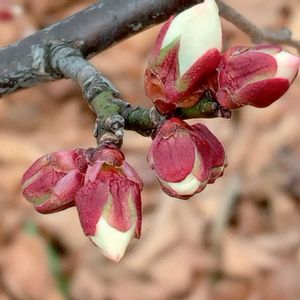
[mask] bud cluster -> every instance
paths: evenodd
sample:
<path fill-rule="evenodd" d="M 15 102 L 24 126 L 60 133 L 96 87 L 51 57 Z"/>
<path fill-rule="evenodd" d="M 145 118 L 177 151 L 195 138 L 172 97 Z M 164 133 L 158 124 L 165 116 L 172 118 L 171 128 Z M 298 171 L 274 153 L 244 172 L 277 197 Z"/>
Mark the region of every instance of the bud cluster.
<path fill-rule="evenodd" d="M 215 0 L 206 0 L 201 3 L 168 20 L 161 29 L 151 54 L 145 73 L 145 90 L 147 95 L 153 102 L 158 112 L 166 117 L 167 121 L 158 128 L 149 152 L 148 159 L 150 166 L 156 173 L 159 181 L 164 191 L 171 196 L 186 199 L 204 189 L 206 185 L 212 183 L 223 174 L 224 169 L 227 165 L 223 146 L 213 134 L 201 123 L 190 126 L 182 120 L 174 117 L 179 108 L 192 108 L 209 94 L 209 101 L 214 101 L 222 109 L 237 109 L 247 105 L 258 107 L 266 107 L 278 99 L 286 92 L 298 73 L 300 59 L 277 46 L 271 45 L 261 45 L 249 47 L 241 46 L 233 47 L 222 54 L 222 32 L 218 9 Z"/>
<path fill-rule="evenodd" d="M 299 63 L 299 57 L 293 55 L 277 46 L 271 45 L 262 45 L 249 47 L 241 46 L 233 47 L 222 54 L 222 33 L 220 19 L 218 13 L 218 8 L 214 0 L 206 0 L 202 3 L 197 5 L 170 19 L 162 28 L 152 51 L 145 74 L 145 89 L 148 96 L 153 102 L 157 110 L 164 114 L 172 114 L 177 107 L 189 107 L 200 101 L 206 91 L 210 90 L 217 102 L 223 107 L 229 109 L 236 109 L 248 105 L 259 107 L 266 107 L 278 99 L 286 92 L 298 73 Z"/>
<path fill-rule="evenodd" d="M 162 189 L 169 195 L 181 199 L 188 199 L 222 176 L 227 163 L 223 145 L 205 125 L 198 123 L 191 126 L 178 117 L 178 108 L 190 108 L 201 101 L 208 93 L 217 106 L 226 110 L 237 109 L 246 105 L 258 107 L 266 107 L 278 99 L 286 92 L 298 73 L 299 58 L 274 45 L 263 45 L 248 47 L 240 46 L 232 48 L 222 53 L 222 34 L 218 8 L 214 0 L 207 0 L 173 17 L 162 27 L 151 55 L 145 74 L 145 89 L 148 96 L 153 102 L 158 113 L 163 116 L 161 123 L 155 122 L 155 131 L 152 136 L 153 140 L 148 155 L 149 166 L 155 171 Z M 119 148 L 111 143 L 100 143 L 99 148 L 79 149 L 55 152 L 40 158 L 24 173 L 22 184 L 24 197 L 41 213 L 54 213 L 70 207 L 76 206 L 83 231 L 108 258 L 118 262 L 122 258 L 130 241 L 134 237 L 139 238 L 141 233 L 141 192 L 143 184 L 138 174 L 126 161 L 124 155 Z M 108 107 L 103 105 L 103 110 Z"/>
<path fill-rule="evenodd" d="M 24 174 L 22 180 L 23 196 L 32 203 L 37 211 L 41 213 L 53 213 L 73 206 L 77 207 L 80 221 L 84 232 L 101 251 L 109 258 L 118 262 L 124 254 L 128 244 L 133 237 L 139 238 L 141 229 L 141 199 L 142 181 L 136 172 L 125 160 L 123 153 L 113 145 L 105 145 L 96 149 L 91 148 L 86 150 L 80 149 L 65 151 L 59 151 L 39 158 Z"/>

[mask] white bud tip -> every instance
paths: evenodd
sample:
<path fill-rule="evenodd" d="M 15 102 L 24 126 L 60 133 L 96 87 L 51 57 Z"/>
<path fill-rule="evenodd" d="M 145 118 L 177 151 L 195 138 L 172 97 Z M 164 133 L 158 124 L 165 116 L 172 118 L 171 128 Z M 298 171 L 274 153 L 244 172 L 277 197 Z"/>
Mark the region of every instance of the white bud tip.
<path fill-rule="evenodd" d="M 90 237 L 92 241 L 100 250 L 106 257 L 118 263 L 123 257 L 128 245 L 130 241 L 133 237 L 135 232 L 135 223 L 127 232 L 122 232 L 116 229 L 109 225 L 103 217 L 100 218 L 97 224 L 95 235 Z"/>
<path fill-rule="evenodd" d="M 276 78 L 284 78 L 288 79 L 290 83 L 292 83 L 296 76 L 299 68 L 300 58 L 290 53 L 285 51 L 280 51 L 282 52 L 277 53 L 274 57 L 277 63 L 277 67 Z"/>
<path fill-rule="evenodd" d="M 205 0 L 205 1 L 190 8 L 177 15 L 171 23 L 162 43 L 162 49 L 173 42 L 176 38 L 180 37 L 180 44 L 178 57 L 179 61 L 179 72 L 181 76 L 203 55 L 210 49 L 216 49 L 221 50 L 222 46 L 222 39 L 221 22 L 218 12 L 218 7 L 214 0 Z"/>
<path fill-rule="evenodd" d="M 192 195 L 196 192 L 203 183 L 196 178 L 193 174 L 189 174 L 185 179 L 180 182 L 169 182 L 163 181 L 161 178 L 160 180 L 164 186 L 169 187 L 173 190 L 179 195 L 181 196 Z"/>

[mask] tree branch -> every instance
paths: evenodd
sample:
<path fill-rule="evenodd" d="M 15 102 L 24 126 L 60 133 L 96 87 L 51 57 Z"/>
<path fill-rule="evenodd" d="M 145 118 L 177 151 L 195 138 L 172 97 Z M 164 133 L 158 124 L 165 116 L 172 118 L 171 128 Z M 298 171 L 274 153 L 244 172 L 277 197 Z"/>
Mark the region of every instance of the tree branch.
<path fill-rule="evenodd" d="M 282 44 L 291 46 L 295 48 L 300 52 L 300 41 L 292 39 L 292 33 L 289 29 L 285 28 L 279 31 L 274 32 L 260 28 L 251 22 L 246 18 L 230 6 L 226 4 L 221 0 L 216 0 L 218 5 L 221 16 L 228 21 L 233 24 L 248 35 L 251 39 L 253 43 L 257 43 L 268 42 L 276 44 Z"/>
<path fill-rule="evenodd" d="M 203 1 L 201 0 L 102 0 L 81 11 L 26 38 L 10 46 L 0 49 L 0 96 L 25 88 L 31 87 L 41 82 L 60 79 L 60 75 L 53 72 L 49 63 L 50 59 L 47 47 L 49 40 L 65 40 L 78 50 L 85 58 L 89 58 L 123 39 L 131 36 L 153 25 L 165 21 L 172 15 Z M 220 11 L 220 15 L 249 35 L 254 42 L 267 41 L 273 43 L 290 45 L 300 50 L 300 41 L 291 39 L 291 32 L 286 29 L 277 32 L 273 32 L 259 28 L 221 0 L 217 0 Z"/>
<path fill-rule="evenodd" d="M 204 0 L 102 0 L 81 11 L 22 40 L 5 48 L 0 49 L 0 96 L 6 94 L 11 93 L 19 89 L 31 87 L 43 81 L 55 80 L 60 78 L 57 74 L 53 74 L 49 65 L 49 59 L 46 47 L 49 40 L 64 40 L 70 43 L 81 52 L 83 56 L 89 58 L 123 39 L 131 36 L 147 28 L 152 25 L 160 23 L 166 20 L 172 15 L 177 13 Z"/>

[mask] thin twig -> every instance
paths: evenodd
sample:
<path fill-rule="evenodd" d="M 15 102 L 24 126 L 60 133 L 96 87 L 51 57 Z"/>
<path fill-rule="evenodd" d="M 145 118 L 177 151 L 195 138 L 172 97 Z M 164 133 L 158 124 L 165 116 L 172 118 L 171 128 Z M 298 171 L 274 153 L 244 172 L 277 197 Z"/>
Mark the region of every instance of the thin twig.
<path fill-rule="evenodd" d="M 300 52 L 300 41 L 292 39 L 292 33 L 289 29 L 285 28 L 281 30 L 277 31 L 270 31 L 265 29 L 261 29 L 246 18 L 238 12 L 232 7 L 226 4 L 221 0 L 216 0 L 219 8 L 220 14 L 226 20 L 233 24 L 248 35 L 254 43 L 270 42 L 270 43 L 287 45 L 291 46 L 295 48 Z"/>
<path fill-rule="evenodd" d="M 80 51 L 65 41 L 52 40 L 47 46 L 49 53 L 49 70 L 58 77 L 68 78 L 74 81 L 82 90 L 84 97 L 87 101 L 90 107 L 97 115 L 97 119 L 94 133 L 98 144 L 106 142 L 114 143 L 118 146 L 122 145 L 124 129 L 133 130 L 145 136 L 151 136 L 164 119 L 154 108 L 148 109 L 141 107 L 134 107 L 122 98 L 120 94 L 111 82 L 83 57 Z M 216 102 L 207 98 L 204 96 L 198 103 L 189 108 L 178 108 L 174 115 L 185 119 L 196 118 L 215 118 L 217 117 L 230 118 L 231 114 L 230 110 L 224 109 Z"/>

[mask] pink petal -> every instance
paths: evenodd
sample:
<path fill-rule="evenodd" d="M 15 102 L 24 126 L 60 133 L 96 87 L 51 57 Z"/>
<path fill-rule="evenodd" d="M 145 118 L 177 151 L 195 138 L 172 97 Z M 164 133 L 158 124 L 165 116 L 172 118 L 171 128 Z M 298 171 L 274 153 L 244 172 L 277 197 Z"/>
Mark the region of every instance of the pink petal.
<path fill-rule="evenodd" d="M 75 162 L 76 168 L 80 170 L 81 172 L 85 172 L 87 168 L 88 164 L 88 163 L 85 156 L 84 151 L 83 149 L 76 149 L 77 157 L 75 158 Z"/>
<path fill-rule="evenodd" d="M 76 169 L 75 160 L 77 156 L 76 154 L 73 150 L 71 151 L 60 151 L 54 152 L 48 155 L 49 163 L 59 171 L 64 171 L 66 172 L 72 169 Z"/>
<path fill-rule="evenodd" d="M 45 155 L 36 160 L 24 174 L 22 178 L 21 183 L 23 185 L 25 184 L 26 186 L 26 181 L 28 180 L 38 172 L 40 171 L 40 169 L 50 164 L 47 158 L 47 155 Z"/>
<path fill-rule="evenodd" d="M 64 202 L 74 198 L 78 190 L 82 187 L 84 178 L 84 174 L 77 170 L 72 170 L 62 178 L 60 179 L 54 188 L 53 191 L 59 198 L 62 202 Z"/>
<path fill-rule="evenodd" d="M 168 54 L 164 60 L 159 70 L 159 75 L 161 79 L 164 84 L 165 89 L 166 101 L 168 102 L 172 102 L 172 97 L 170 93 L 168 93 L 168 91 L 167 86 L 170 85 L 174 86 L 179 74 L 178 57 L 179 42 L 178 42 L 174 44 L 173 48 L 171 48 Z"/>
<path fill-rule="evenodd" d="M 85 235 L 89 235 L 93 236 L 95 234 L 96 228 L 97 223 L 102 213 L 102 209 L 104 205 L 108 198 L 108 190 L 107 186 L 105 182 L 101 181 L 101 179 L 98 179 L 94 182 L 89 182 L 82 187 L 77 194 L 75 198 L 75 201 L 79 216 L 80 221 Z"/>
<path fill-rule="evenodd" d="M 137 215 L 136 226 L 135 238 L 140 238 L 141 233 L 142 221 L 142 211 L 141 196 L 141 192 L 140 188 L 136 185 L 132 185 L 131 191 L 132 197 L 134 201 L 135 206 Z"/>
<path fill-rule="evenodd" d="M 62 203 L 58 205 L 57 203 L 61 202 L 60 201 L 57 196 L 52 194 L 47 200 L 44 204 L 35 206 L 36 211 L 40 213 L 45 214 L 55 213 L 75 206 L 75 202 L 74 200 L 66 202 L 63 205 Z"/>
<path fill-rule="evenodd" d="M 157 61 L 159 58 L 160 53 L 162 44 L 165 36 L 169 28 L 171 23 L 174 18 L 174 16 L 173 16 L 169 18 L 169 19 L 161 28 L 155 43 L 155 45 L 151 52 L 149 60 L 149 65 L 151 65 L 155 66 L 157 63 Z"/>
<path fill-rule="evenodd" d="M 124 165 L 122 169 L 123 172 L 126 177 L 130 180 L 138 184 L 140 190 L 142 190 L 143 186 L 143 184 L 142 180 L 138 174 L 133 167 L 132 167 L 125 161 Z"/>
<path fill-rule="evenodd" d="M 214 73 L 220 62 L 221 56 L 220 52 L 216 49 L 210 49 L 194 63 L 188 71 L 177 81 L 176 85 L 179 91 L 184 92 L 188 92 L 195 89 L 200 87 L 207 79 L 210 75 Z"/>
<path fill-rule="evenodd" d="M 247 85 L 238 92 L 235 97 L 234 102 L 238 104 L 247 105 L 251 105 L 260 108 L 266 107 L 268 106 L 278 99 L 288 90 L 289 86 L 289 82 L 287 79 L 277 78 L 269 79 L 257 82 Z"/>
<path fill-rule="evenodd" d="M 40 204 L 35 206 L 36 210 L 42 213 L 53 213 L 75 205 L 75 196 L 77 192 L 81 187 L 83 183 L 84 174 L 77 170 L 72 170 L 58 181 L 54 187 L 52 191 L 51 197 L 46 201 Z"/>
<path fill-rule="evenodd" d="M 85 177 L 84 184 L 87 184 L 89 181 L 94 182 L 96 179 L 104 163 L 103 161 L 97 161 L 97 162 L 87 168 L 86 174 Z"/>
<path fill-rule="evenodd" d="M 202 91 L 187 91 L 181 92 L 177 89 L 175 81 L 165 83 L 165 89 L 166 101 L 171 104 L 174 108 L 179 107 L 190 107 L 199 102 L 200 97 L 202 93 Z M 199 83 L 199 88 L 202 87 L 203 82 Z M 155 103 L 156 107 L 158 107 L 157 102 L 156 100 Z M 170 110 L 170 113 L 174 112 Z M 160 110 L 162 113 L 164 112 Z"/>
<path fill-rule="evenodd" d="M 133 203 L 129 204 L 129 199 L 131 188 L 132 182 L 124 178 L 118 177 L 120 178 L 112 179 L 109 184 L 110 186 L 110 192 L 112 196 L 112 206 L 109 212 L 105 218 L 110 225 L 116 229 L 120 231 L 125 232 L 129 230 L 136 221 L 136 211 L 135 207 L 132 207 Z"/>
<path fill-rule="evenodd" d="M 115 146 L 107 145 L 104 146 L 99 148 L 97 148 L 92 157 L 92 162 L 103 162 L 110 165 L 118 167 L 122 166 L 125 160 L 124 154 Z"/>
<path fill-rule="evenodd" d="M 213 133 L 204 125 L 200 123 L 198 123 L 193 125 L 192 124 L 192 128 L 200 135 L 207 140 L 211 148 L 212 154 L 212 167 L 214 168 L 223 166 L 225 159 L 225 153 L 223 145 L 221 143 Z"/>
<path fill-rule="evenodd" d="M 217 100 L 220 105 L 225 108 L 230 109 L 236 109 L 241 107 L 245 105 L 245 104 L 238 103 L 236 102 L 237 100 L 235 94 L 234 96 L 234 92 L 231 93 L 227 88 L 221 88 L 217 91 L 216 96 Z"/>
<path fill-rule="evenodd" d="M 270 55 L 264 53 L 253 51 L 249 51 L 233 56 L 227 58 L 225 62 L 221 62 L 221 65 L 219 73 L 219 83 L 220 89 L 227 89 L 233 93 L 245 85 L 250 83 L 259 81 L 265 79 L 271 78 L 275 76 L 277 68 L 276 60 Z"/>
<path fill-rule="evenodd" d="M 168 137 L 164 138 L 155 138 L 151 146 L 150 152 L 152 153 L 152 157 L 153 165 L 154 169 L 159 177 L 166 181 L 171 182 L 179 182 L 183 180 L 191 171 L 194 165 L 195 153 L 194 145 L 188 133 L 175 133 Z"/>
<path fill-rule="evenodd" d="M 167 82 L 174 82 L 178 76 L 178 56 L 179 44 L 179 40 L 180 39 L 176 40 L 171 44 L 167 47 L 161 51 L 161 57 L 159 61 L 159 65 L 156 66 L 154 70 L 159 76 L 160 80 L 165 84 Z"/>
<path fill-rule="evenodd" d="M 176 105 L 171 103 L 166 102 L 166 101 L 167 100 L 157 99 L 154 101 L 155 107 L 160 113 L 165 114 L 170 114 L 174 112 L 176 108 Z"/>
<path fill-rule="evenodd" d="M 32 181 L 25 188 L 23 185 L 23 194 L 26 199 L 31 202 L 41 201 L 45 201 L 46 200 L 44 196 L 46 194 L 48 194 L 52 192 L 52 190 L 56 184 L 65 174 L 63 173 L 57 172 L 53 170 L 51 166 L 48 166 L 43 168 L 31 178 Z M 27 180 L 26 185 L 28 182 Z"/>
<path fill-rule="evenodd" d="M 212 163 L 212 151 L 210 145 L 207 140 L 207 139 L 202 136 L 203 135 L 198 135 L 196 132 L 193 134 L 191 134 L 193 140 L 196 147 L 199 162 L 195 161 L 195 164 L 193 168 L 193 174 L 199 181 L 204 182 L 208 180 L 210 176 Z"/>

